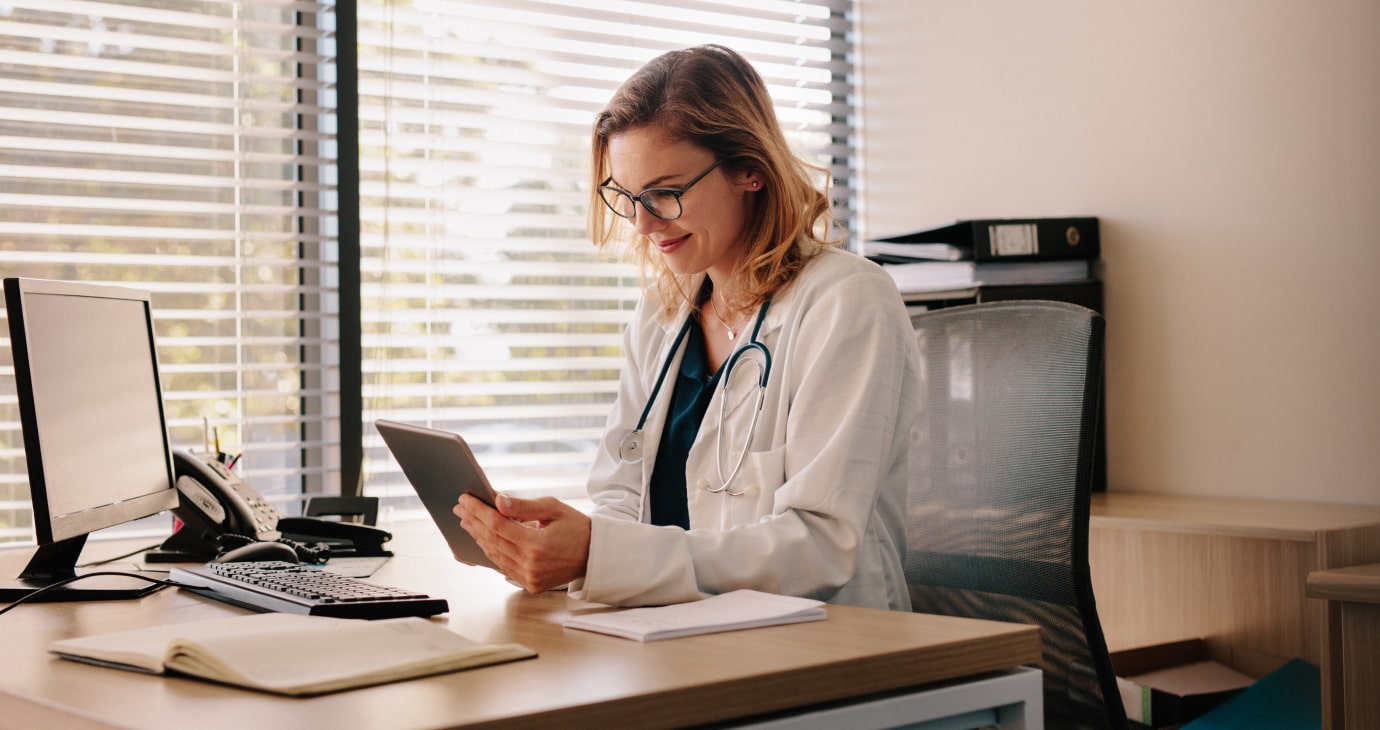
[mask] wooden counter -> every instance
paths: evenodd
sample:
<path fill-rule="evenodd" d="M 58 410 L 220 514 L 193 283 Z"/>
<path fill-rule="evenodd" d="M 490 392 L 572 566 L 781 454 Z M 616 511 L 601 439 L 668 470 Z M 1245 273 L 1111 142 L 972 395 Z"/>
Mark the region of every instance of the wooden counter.
<path fill-rule="evenodd" d="M 1117 650 L 1187 638 L 1211 638 L 1283 659 L 1298 657 L 1318 665 L 1324 674 L 1324 726 L 1341 713 L 1335 677 L 1341 677 L 1341 619 L 1334 606 L 1305 596 L 1305 584 L 1311 572 L 1380 561 L 1380 507 L 1114 492 L 1093 496 L 1089 554 L 1095 597 L 1109 648 Z"/>

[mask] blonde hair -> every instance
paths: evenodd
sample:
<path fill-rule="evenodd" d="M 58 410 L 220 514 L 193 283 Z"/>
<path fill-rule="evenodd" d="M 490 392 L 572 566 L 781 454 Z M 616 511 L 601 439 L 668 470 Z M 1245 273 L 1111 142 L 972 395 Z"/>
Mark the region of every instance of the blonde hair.
<path fill-rule="evenodd" d="M 690 141 L 714 152 L 730 170 L 755 173 L 762 181 L 747 228 L 745 252 L 732 273 L 735 301 L 726 304 L 739 310 L 755 307 L 787 286 L 813 255 L 840 241 L 831 237 L 834 221 L 828 197 L 811 181 L 814 173 L 828 180 L 828 170 L 800 159 L 788 146 L 762 78 L 741 55 L 721 45 L 705 45 L 666 53 L 645 64 L 618 89 L 593 124 L 591 195 L 589 202 L 589 235 L 601 250 L 616 238 L 619 220 L 601 201 L 597 188 L 610 177 L 609 140 L 622 132 L 651 127 L 674 141 Z M 645 277 L 650 276 L 666 316 L 673 314 L 683 301 L 695 306 L 689 277 L 673 273 L 645 237 L 631 233 L 627 241 L 639 260 Z"/>

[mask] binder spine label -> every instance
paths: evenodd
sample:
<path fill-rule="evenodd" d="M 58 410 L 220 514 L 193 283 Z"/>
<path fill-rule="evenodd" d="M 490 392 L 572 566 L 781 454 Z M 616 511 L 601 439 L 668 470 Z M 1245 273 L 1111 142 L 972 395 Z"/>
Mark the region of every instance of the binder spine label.
<path fill-rule="evenodd" d="M 992 257 L 1023 256 L 1036 256 L 1039 252 L 1039 244 L 1037 226 L 1032 223 L 1019 223 L 1015 224 L 993 224 L 988 226 L 988 233 Z"/>

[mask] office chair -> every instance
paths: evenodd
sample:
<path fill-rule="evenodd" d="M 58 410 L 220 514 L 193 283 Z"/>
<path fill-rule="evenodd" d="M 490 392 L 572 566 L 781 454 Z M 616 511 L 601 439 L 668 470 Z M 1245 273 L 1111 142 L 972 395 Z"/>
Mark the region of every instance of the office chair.
<path fill-rule="evenodd" d="M 907 516 L 907 578 L 914 611 L 1035 624 L 1041 627 L 1046 722 L 1052 727 L 1126 728 L 1126 719 L 1094 603 L 1088 560 L 1088 537 L 1092 468 L 1102 383 L 1104 319 L 1091 309 L 1055 301 L 1005 301 L 945 308 L 913 319 L 922 358 L 923 408 L 911 438 Z"/>

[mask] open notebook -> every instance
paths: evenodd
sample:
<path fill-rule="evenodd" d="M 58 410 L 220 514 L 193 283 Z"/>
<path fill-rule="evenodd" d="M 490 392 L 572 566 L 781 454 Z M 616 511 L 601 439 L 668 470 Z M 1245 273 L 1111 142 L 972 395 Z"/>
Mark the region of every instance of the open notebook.
<path fill-rule="evenodd" d="M 51 643 L 50 651 L 66 659 L 152 674 L 180 674 L 251 689 L 288 695 L 313 695 L 499 663 L 537 656 L 532 650 L 517 644 L 480 645 L 453 632 L 440 623 L 415 617 L 371 621 L 280 613 L 267 613 L 152 627 L 62 640 Z"/>

